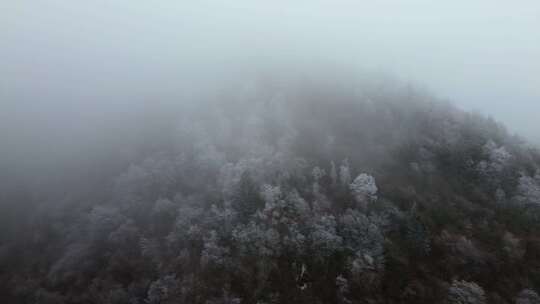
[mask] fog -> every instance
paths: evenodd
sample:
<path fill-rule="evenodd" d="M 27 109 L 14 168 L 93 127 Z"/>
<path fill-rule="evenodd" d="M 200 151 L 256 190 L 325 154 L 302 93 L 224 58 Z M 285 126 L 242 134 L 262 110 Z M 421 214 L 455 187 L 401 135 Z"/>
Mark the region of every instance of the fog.
<path fill-rule="evenodd" d="M 0 303 L 148 303 L 238 304 L 389 303 L 507 304 L 540 303 L 540 19 L 540 1 L 468 0 L 441 1 L 357 0 L 172 0 L 150 1 L 124 0 L 0 0 Z"/>
<path fill-rule="evenodd" d="M 24 156 L 28 162 L 37 161 L 45 154 L 62 161 L 76 153 L 90 150 L 96 152 L 108 141 L 122 140 L 122 134 L 134 134 L 122 129 L 122 122 L 156 109 L 156 104 L 193 102 L 189 94 L 221 86 L 232 79 L 245 80 L 254 75 L 273 73 L 278 69 L 305 75 L 327 68 L 335 72 L 359 70 L 388 75 L 422 88 L 465 109 L 491 116 L 507 125 L 511 130 L 538 144 L 540 125 L 537 118 L 540 113 L 540 6 L 537 1 L 453 1 L 445 3 L 419 0 L 407 1 L 235 1 L 162 1 L 158 2 L 126 1 L 48 1 L 3 1 L 0 5 L 0 123 L 4 154 L 12 161 Z"/>

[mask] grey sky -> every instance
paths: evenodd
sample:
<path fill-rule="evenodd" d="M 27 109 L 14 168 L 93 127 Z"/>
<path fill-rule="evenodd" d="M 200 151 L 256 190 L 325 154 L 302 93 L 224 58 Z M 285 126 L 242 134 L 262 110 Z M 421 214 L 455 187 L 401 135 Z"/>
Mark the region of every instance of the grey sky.
<path fill-rule="evenodd" d="M 141 98 L 157 98 L 175 90 L 179 82 L 186 82 L 218 67 L 224 74 L 253 65 L 292 64 L 300 66 L 314 66 L 321 63 L 356 67 L 395 74 L 400 78 L 427 87 L 438 96 L 449 99 L 466 109 L 479 111 L 506 123 L 510 129 L 540 144 L 540 1 L 519 1 L 479 0 L 433 1 L 424 0 L 332 1 L 301 0 L 291 1 L 171 1 L 96 0 L 90 1 L 45 0 L 41 1 L 1 1 L 0 6 L 0 102 L 4 109 L 0 119 L 11 122 L 24 117 L 41 117 L 44 126 L 50 126 L 56 117 L 44 115 L 47 111 L 68 114 L 73 126 L 78 121 L 99 118 L 103 109 L 95 104 L 107 101 L 107 111 L 122 111 L 122 105 Z M 91 127 L 77 126 L 88 131 Z"/>

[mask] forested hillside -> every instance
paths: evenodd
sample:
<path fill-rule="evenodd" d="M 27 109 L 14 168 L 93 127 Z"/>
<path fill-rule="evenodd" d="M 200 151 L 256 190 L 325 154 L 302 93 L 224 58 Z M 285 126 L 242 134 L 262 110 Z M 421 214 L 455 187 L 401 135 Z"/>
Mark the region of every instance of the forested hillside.
<path fill-rule="evenodd" d="M 424 92 L 405 85 L 375 81 L 364 83 L 305 80 L 281 82 L 261 81 L 195 97 L 160 116 L 161 122 L 133 119 L 136 136 L 130 139 L 129 151 L 66 168 L 52 164 L 47 170 L 27 168 L 25 174 L 2 173 L 0 223 L 0 303 L 127 303 L 134 304 L 195 303 L 211 304 L 254 303 L 427 303 L 514 304 L 540 303 L 540 152 L 492 119 L 463 111 Z"/>

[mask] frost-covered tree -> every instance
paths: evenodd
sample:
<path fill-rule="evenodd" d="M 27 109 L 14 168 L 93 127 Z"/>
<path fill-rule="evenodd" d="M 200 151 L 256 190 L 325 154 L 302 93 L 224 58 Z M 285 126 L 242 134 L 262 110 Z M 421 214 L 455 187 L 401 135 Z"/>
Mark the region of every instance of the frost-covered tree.
<path fill-rule="evenodd" d="M 315 220 L 311 226 L 311 232 L 309 237 L 314 255 L 321 258 L 325 258 L 335 253 L 340 251 L 342 248 L 342 238 L 337 233 L 337 222 L 334 216 L 328 215 L 323 215 Z"/>
<path fill-rule="evenodd" d="M 93 269 L 96 265 L 96 261 L 94 258 L 91 245 L 86 243 L 75 243 L 68 246 L 60 259 L 53 263 L 48 273 L 48 278 L 52 283 L 65 282 L 71 280 L 78 279 L 82 277 L 86 271 Z"/>
<path fill-rule="evenodd" d="M 217 232 L 219 236 L 225 238 L 229 238 L 235 226 L 239 220 L 238 215 L 230 206 L 228 202 L 224 202 L 223 206 L 219 207 L 213 204 L 206 212 L 202 223 L 207 229 L 212 230 Z"/>
<path fill-rule="evenodd" d="M 152 209 L 153 214 L 162 217 L 175 217 L 176 215 L 177 207 L 171 200 L 161 198 L 163 199 L 158 199 L 155 203 L 153 210 Z"/>
<path fill-rule="evenodd" d="M 249 220 L 249 217 L 255 213 L 259 209 L 263 207 L 264 203 L 259 194 L 259 188 L 252 179 L 249 172 L 245 171 L 242 175 L 234 193 L 232 199 L 232 206 L 236 211 L 239 215 L 241 220 L 245 222 Z"/>
<path fill-rule="evenodd" d="M 351 176 L 350 167 L 348 159 L 344 159 L 341 164 L 339 170 L 339 181 L 342 186 L 347 187 L 351 182 Z"/>
<path fill-rule="evenodd" d="M 158 199 L 155 203 L 152 212 L 152 220 L 153 228 L 154 232 L 158 235 L 164 235 L 171 231 L 170 230 L 175 220 L 178 207 L 175 203 L 168 199 Z"/>
<path fill-rule="evenodd" d="M 497 204 L 501 205 L 507 202 L 507 197 L 506 193 L 503 189 L 499 188 L 497 188 L 495 192 L 495 200 L 497 203 Z"/>
<path fill-rule="evenodd" d="M 88 234 L 90 239 L 94 241 L 100 241 L 104 240 L 108 237 L 110 233 L 117 229 L 120 225 L 126 221 L 126 218 L 121 214 L 117 208 L 109 206 L 95 206 L 92 210 L 88 216 Z"/>
<path fill-rule="evenodd" d="M 124 249 L 129 250 L 137 243 L 139 239 L 140 231 L 132 220 L 127 220 L 114 231 L 109 234 L 108 241 L 110 243 L 114 246 L 120 249 L 126 248 Z"/>
<path fill-rule="evenodd" d="M 339 275 L 336 279 L 337 294 L 337 298 L 338 304 L 350 304 L 353 302 L 347 298 L 349 291 L 350 293 L 348 280 L 343 276 Z"/>
<path fill-rule="evenodd" d="M 376 256 L 382 256 L 384 237 L 379 226 L 377 224 L 373 219 L 356 210 L 349 209 L 339 218 L 339 235 L 343 237 L 345 247 L 349 250 L 354 251 L 366 251 L 366 253 L 375 255 Z"/>
<path fill-rule="evenodd" d="M 146 296 L 145 302 L 149 304 L 154 304 L 173 303 L 178 295 L 179 291 L 179 283 L 175 275 L 166 275 L 151 283 Z"/>
<path fill-rule="evenodd" d="M 225 267 L 229 266 L 230 262 L 230 257 L 229 259 L 230 252 L 229 248 L 222 246 L 219 242 L 218 235 L 216 231 L 210 231 L 209 235 L 204 238 L 204 242 L 203 249 L 201 253 L 201 265 L 205 266 L 216 267 Z"/>
<path fill-rule="evenodd" d="M 378 189 L 374 177 L 368 174 L 362 173 L 356 177 L 352 183 L 350 183 L 349 187 L 356 200 L 360 204 L 364 204 L 370 201 L 373 201 L 377 199 L 377 193 Z"/>
<path fill-rule="evenodd" d="M 517 202 L 524 205 L 540 205 L 540 172 L 537 171 L 536 175 L 533 177 L 524 174 L 519 178 L 518 193 L 516 197 Z"/>
<path fill-rule="evenodd" d="M 251 256 L 255 255 L 263 257 L 268 257 L 280 255 L 281 249 L 280 236 L 277 230 L 273 228 L 268 228 L 260 224 L 258 224 L 252 221 L 247 224 L 238 225 L 234 230 L 232 235 L 240 254 L 244 256 Z"/>
<path fill-rule="evenodd" d="M 523 289 L 518 295 L 515 300 L 515 304 L 540 304 L 540 296 L 534 290 L 530 289 Z"/>
<path fill-rule="evenodd" d="M 473 282 L 461 281 L 455 280 L 452 284 L 448 290 L 447 301 L 448 304 L 482 304 L 486 303 L 485 294 L 484 290 L 477 284 Z"/>
<path fill-rule="evenodd" d="M 313 184 L 313 191 L 314 195 L 318 195 L 320 192 L 320 181 L 326 174 L 326 172 L 322 169 L 318 167 L 314 167 L 312 171 L 312 176 L 314 181 Z"/>
<path fill-rule="evenodd" d="M 204 235 L 202 224 L 205 218 L 205 212 L 203 208 L 187 205 L 179 208 L 177 217 L 173 229 L 166 237 L 167 244 L 173 251 L 177 252 L 183 249 L 188 249 L 192 248 L 193 242 L 201 243 Z"/>
<path fill-rule="evenodd" d="M 482 149 L 485 159 L 479 162 L 476 166 L 476 170 L 483 180 L 484 184 L 489 186 L 490 191 L 502 187 L 506 187 L 510 177 L 512 176 L 511 167 L 513 156 L 504 146 L 498 146 L 490 139 L 483 147 Z"/>
<path fill-rule="evenodd" d="M 497 172 L 501 172 L 508 164 L 512 158 L 512 154 L 508 152 L 506 148 L 503 146 L 498 147 L 491 139 L 483 146 L 484 153 L 488 156 L 489 162 L 487 166 L 490 171 Z"/>
<path fill-rule="evenodd" d="M 296 191 L 284 194 L 279 187 L 275 187 L 268 185 L 264 185 L 262 193 L 265 203 L 265 208 L 258 213 L 258 217 L 246 225 L 239 225 L 233 233 L 233 237 L 239 242 L 240 246 L 244 252 L 257 252 L 264 255 L 278 255 L 286 252 L 290 254 L 297 254 L 304 251 L 305 247 L 306 237 L 305 233 L 301 229 L 304 222 L 309 219 L 309 207 L 306 201 L 302 199 Z"/>
<path fill-rule="evenodd" d="M 345 249 L 349 252 L 348 266 L 355 281 L 370 288 L 377 285 L 380 279 L 385 266 L 384 249 L 384 237 L 380 228 L 377 223 L 365 215 L 355 210 L 348 209 L 344 215 L 339 220 L 339 233 L 343 240 Z"/>
<path fill-rule="evenodd" d="M 280 187 L 276 187 L 268 185 L 263 186 L 262 195 L 264 199 L 265 203 L 264 209 L 260 211 L 259 218 L 262 220 L 270 223 L 275 226 L 276 225 L 298 224 L 309 219 L 311 212 L 309 205 L 300 195 L 297 190 L 292 190 L 286 193 L 283 192 Z"/>
<path fill-rule="evenodd" d="M 282 193 L 280 189 L 266 185 L 263 196 L 265 197 L 265 206 L 260 215 L 260 220 L 269 228 L 278 232 L 282 249 L 292 254 L 303 252 L 306 239 L 305 233 L 301 229 L 302 224 L 307 221 L 310 215 L 310 208 L 306 201 L 294 190 L 286 194 Z"/>
<path fill-rule="evenodd" d="M 338 176 L 336 166 L 334 162 L 335 161 L 331 161 L 330 166 L 330 172 L 331 186 L 335 188 L 338 184 Z"/>
<path fill-rule="evenodd" d="M 117 196 L 120 201 L 128 205 L 135 204 L 139 204 L 145 200 L 155 200 L 161 197 L 166 197 L 171 190 L 176 181 L 178 165 L 175 161 L 161 155 L 157 155 L 154 157 L 149 157 L 139 164 L 133 164 L 128 168 L 126 172 L 121 175 L 116 179 L 115 186 L 115 191 Z"/>
<path fill-rule="evenodd" d="M 405 238 L 409 245 L 411 250 L 416 254 L 424 255 L 428 255 L 431 251 L 431 242 L 429 229 L 427 228 L 425 224 L 420 221 L 415 215 L 411 215 L 406 222 L 405 227 Z"/>
<path fill-rule="evenodd" d="M 164 255 L 163 247 L 159 239 L 153 238 L 141 237 L 139 244 L 141 253 L 143 257 L 157 265 L 159 264 Z"/>

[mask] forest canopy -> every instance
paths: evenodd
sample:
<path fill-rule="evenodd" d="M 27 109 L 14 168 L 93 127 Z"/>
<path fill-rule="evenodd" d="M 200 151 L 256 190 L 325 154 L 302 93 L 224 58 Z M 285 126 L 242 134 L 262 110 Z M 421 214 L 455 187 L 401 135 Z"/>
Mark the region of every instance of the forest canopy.
<path fill-rule="evenodd" d="M 136 114 L 120 116 L 118 121 L 106 123 L 100 137 L 78 138 L 66 146 L 68 154 L 47 154 L 48 149 L 55 150 L 54 142 L 24 160 L 14 157 L 3 158 L 0 190 L 0 301 L 7 303 L 330 303 L 540 303 L 540 154 L 536 147 L 509 133 L 501 123 L 474 113 L 466 112 L 411 85 L 380 77 L 294 77 L 284 80 L 283 75 L 238 82 L 228 87 L 200 89 L 171 101 L 145 104 Z"/>

